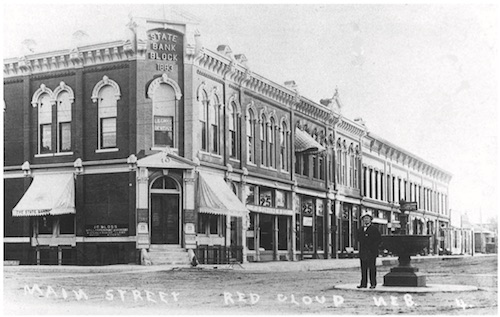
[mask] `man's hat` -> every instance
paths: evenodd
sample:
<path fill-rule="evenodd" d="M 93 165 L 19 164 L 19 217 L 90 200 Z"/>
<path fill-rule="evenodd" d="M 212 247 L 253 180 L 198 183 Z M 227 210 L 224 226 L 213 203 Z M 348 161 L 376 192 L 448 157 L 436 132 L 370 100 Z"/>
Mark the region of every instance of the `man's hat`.
<path fill-rule="evenodd" d="M 371 214 L 365 213 L 365 214 L 361 216 L 361 219 L 365 218 L 363 217 L 368 217 L 372 220 L 373 220 L 373 216 Z"/>

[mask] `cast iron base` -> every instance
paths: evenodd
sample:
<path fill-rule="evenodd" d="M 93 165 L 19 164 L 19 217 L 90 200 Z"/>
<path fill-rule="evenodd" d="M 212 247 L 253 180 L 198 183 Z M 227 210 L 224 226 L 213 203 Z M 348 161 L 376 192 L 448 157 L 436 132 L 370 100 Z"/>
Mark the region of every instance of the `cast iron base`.
<path fill-rule="evenodd" d="M 418 273 L 418 268 L 410 267 L 403 267 L 399 266 L 391 269 L 389 273 L 384 276 L 384 286 L 391 286 L 422 287 L 426 287 L 426 277 L 420 273 Z"/>

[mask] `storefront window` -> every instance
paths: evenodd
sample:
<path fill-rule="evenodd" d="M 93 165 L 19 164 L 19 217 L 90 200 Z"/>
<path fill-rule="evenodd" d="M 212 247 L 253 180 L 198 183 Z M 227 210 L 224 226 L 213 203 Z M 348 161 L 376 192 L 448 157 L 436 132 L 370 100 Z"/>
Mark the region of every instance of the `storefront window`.
<path fill-rule="evenodd" d="M 264 214 L 260 214 L 259 216 L 260 238 L 260 248 L 262 248 L 265 250 L 269 251 L 273 250 L 273 217 L 272 215 Z"/>
<path fill-rule="evenodd" d="M 250 212 L 249 219 L 249 226 L 248 228 L 246 238 L 247 236 L 247 248 L 250 250 L 255 250 L 255 230 L 254 232 L 255 226 L 255 220 L 256 214 L 252 212 Z"/>
<path fill-rule="evenodd" d="M 255 194 L 256 186 L 252 185 L 246 185 L 247 196 L 246 199 L 246 204 L 256 205 L 255 204 Z"/>
<path fill-rule="evenodd" d="M 38 219 L 38 234 L 48 234 L 52 235 L 53 232 L 54 218 L 53 216 L 43 216 Z"/>
<path fill-rule="evenodd" d="M 205 234 L 222 234 L 222 222 L 224 217 L 223 216 L 208 214 L 199 214 L 198 217 L 198 233 Z"/>
<path fill-rule="evenodd" d="M 289 217 L 283 216 L 277 216 L 278 218 L 278 249 L 281 250 L 286 250 L 288 249 L 288 245 L 287 240 L 288 242 L 288 233 L 287 218 Z"/>
<path fill-rule="evenodd" d="M 74 214 L 69 214 L 67 215 L 63 215 L 59 216 L 59 228 L 60 234 L 74 234 L 75 232 Z"/>
<path fill-rule="evenodd" d="M 265 207 L 274 207 L 273 204 L 273 199 L 272 190 L 264 188 L 259 188 L 259 193 L 260 191 L 259 198 L 259 205 Z"/>
<path fill-rule="evenodd" d="M 316 203 L 316 224 L 317 244 L 317 249 L 320 250 L 324 250 L 324 233 L 323 227 L 324 216 L 323 218 L 324 213 L 324 209 L 323 200 L 317 198 Z"/>
<path fill-rule="evenodd" d="M 276 198 L 276 207 L 281 208 L 287 208 L 287 194 L 283 191 L 276 190 L 275 192 Z"/>

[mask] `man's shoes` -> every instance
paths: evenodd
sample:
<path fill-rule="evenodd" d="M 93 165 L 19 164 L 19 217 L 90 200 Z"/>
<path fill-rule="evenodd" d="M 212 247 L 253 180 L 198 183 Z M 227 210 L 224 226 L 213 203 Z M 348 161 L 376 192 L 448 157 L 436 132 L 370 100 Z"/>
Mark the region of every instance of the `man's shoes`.
<path fill-rule="evenodd" d="M 359 288 L 358 289 L 362 288 L 366 288 L 368 286 L 364 285 L 359 285 L 355 287 Z"/>
<path fill-rule="evenodd" d="M 371 284 L 370 289 L 375 289 L 376 287 L 376 285 L 372 285 Z"/>

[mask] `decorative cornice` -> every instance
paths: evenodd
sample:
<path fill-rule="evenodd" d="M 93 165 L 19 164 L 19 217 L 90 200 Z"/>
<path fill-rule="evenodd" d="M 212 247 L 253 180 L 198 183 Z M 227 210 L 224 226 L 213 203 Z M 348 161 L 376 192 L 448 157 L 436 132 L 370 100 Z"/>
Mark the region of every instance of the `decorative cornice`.
<path fill-rule="evenodd" d="M 18 58 L 12 58 L 4 60 L 4 78 L 50 72 L 85 67 L 122 61 L 127 61 L 134 57 L 132 45 L 129 41 L 117 41 L 96 45 L 76 48 L 69 50 L 65 50 L 25 56 Z"/>

